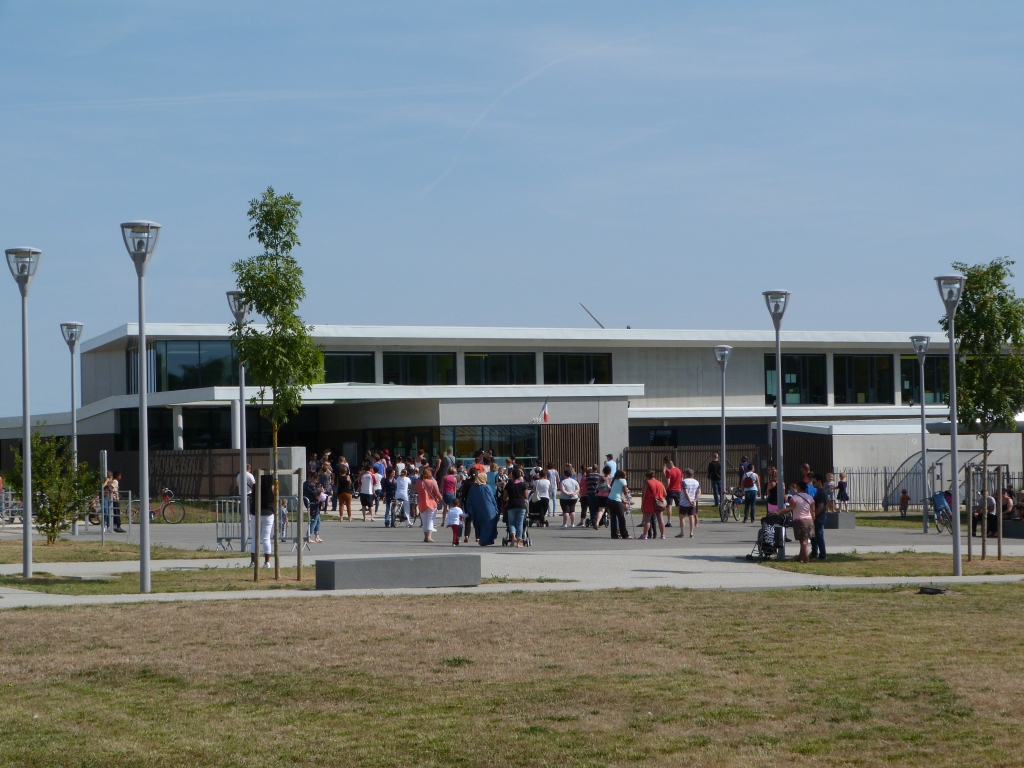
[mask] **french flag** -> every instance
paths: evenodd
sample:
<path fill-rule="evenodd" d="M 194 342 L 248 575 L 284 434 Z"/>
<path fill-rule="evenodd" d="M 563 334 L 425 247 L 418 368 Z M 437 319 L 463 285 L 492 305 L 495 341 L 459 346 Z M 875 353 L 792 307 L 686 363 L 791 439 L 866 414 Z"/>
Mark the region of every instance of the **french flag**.
<path fill-rule="evenodd" d="M 540 416 L 543 423 L 548 423 L 549 421 L 548 400 L 546 399 L 541 411 Z"/>

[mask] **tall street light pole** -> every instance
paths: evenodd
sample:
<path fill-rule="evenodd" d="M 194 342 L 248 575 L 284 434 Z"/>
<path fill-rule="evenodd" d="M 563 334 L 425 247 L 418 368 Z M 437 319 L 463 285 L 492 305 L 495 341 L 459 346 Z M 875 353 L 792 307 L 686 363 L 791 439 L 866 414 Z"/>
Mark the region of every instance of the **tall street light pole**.
<path fill-rule="evenodd" d="M 246 407 L 245 390 L 245 370 L 243 361 L 239 358 L 239 407 L 240 463 L 239 484 L 242 551 L 244 551 L 248 536 L 249 492 L 246 467 L 247 463 Z M 245 322 L 249 309 L 243 299 L 240 291 L 228 291 L 227 296 L 228 304 L 236 323 L 240 326 Z"/>
<path fill-rule="evenodd" d="M 23 530 L 23 578 L 28 579 L 33 576 L 32 556 L 32 480 L 29 384 L 28 311 L 27 297 L 29 285 L 37 269 L 41 256 L 40 249 L 28 247 L 18 247 L 5 250 L 10 271 L 18 284 L 22 299 L 22 375 L 23 397 L 23 440 L 22 447 L 23 491 L 22 508 Z"/>
<path fill-rule="evenodd" d="M 720 517 L 724 523 L 726 519 L 722 511 L 725 510 L 725 481 L 727 463 L 726 458 L 726 422 L 725 399 L 726 370 L 733 347 L 726 345 L 714 346 L 714 353 L 721 370 L 721 423 L 720 446 L 720 487 L 719 492 L 720 502 L 719 507 Z"/>
<path fill-rule="evenodd" d="M 784 479 L 782 406 L 784 383 L 781 352 L 781 323 L 789 302 L 790 292 L 783 290 L 775 290 L 762 292 L 774 325 L 776 336 L 776 420 L 777 504 L 778 509 L 782 509 L 785 505 L 785 486 Z"/>
<path fill-rule="evenodd" d="M 72 322 L 60 324 L 63 337 L 69 348 L 71 357 L 71 428 L 72 466 L 77 470 L 78 463 L 77 448 L 77 408 L 76 385 L 76 363 L 75 354 L 84 327 L 82 323 Z M 78 516 L 76 515 L 72 523 L 72 535 L 78 535 Z"/>
<path fill-rule="evenodd" d="M 963 275 L 936 276 L 935 280 L 946 311 L 948 340 L 949 344 L 949 391 L 950 435 L 950 452 L 952 483 L 952 507 L 955 529 L 953 540 L 954 576 L 962 575 L 960 502 L 959 489 L 959 470 L 957 445 L 958 425 L 958 418 L 956 392 L 956 352 L 954 319 L 962 294 L 965 279 Z M 970 522 L 970 500 L 968 500 L 968 519 Z"/>
<path fill-rule="evenodd" d="M 145 271 L 155 249 L 161 228 L 159 224 L 148 221 L 134 221 L 121 224 L 121 229 L 123 240 L 136 269 L 138 280 L 139 325 L 138 332 L 139 446 L 140 562 L 140 592 L 148 594 L 151 590 L 150 545 L 148 434 L 148 379 L 147 372 L 148 356 L 145 327 L 145 305 L 144 282 Z"/>
<path fill-rule="evenodd" d="M 924 335 L 911 336 L 911 341 L 919 362 L 918 376 L 919 380 L 920 417 L 921 425 L 922 486 L 924 498 L 922 502 L 923 506 L 923 533 L 927 534 L 929 529 L 928 520 L 928 506 L 930 498 L 930 492 L 927 474 L 927 438 L 924 377 L 925 373 L 925 360 L 931 337 Z"/>

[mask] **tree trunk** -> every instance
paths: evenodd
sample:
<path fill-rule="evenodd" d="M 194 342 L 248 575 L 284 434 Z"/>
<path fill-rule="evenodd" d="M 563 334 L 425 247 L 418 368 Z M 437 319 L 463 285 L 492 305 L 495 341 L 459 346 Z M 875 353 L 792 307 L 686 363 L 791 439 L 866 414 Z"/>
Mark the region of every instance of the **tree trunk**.
<path fill-rule="evenodd" d="M 275 420 L 272 425 L 273 465 L 272 463 L 273 479 L 274 513 L 274 537 L 273 539 L 275 580 L 280 580 L 280 569 L 279 548 L 278 544 L 279 538 L 279 521 L 278 516 L 280 495 L 279 490 L 278 461 L 278 424 Z"/>
<path fill-rule="evenodd" d="M 986 558 L 987 526 L 989 488 L 988 465 L 988 434 L 986 431 L 983 435 L 983 495 L 981 531 L 982 535 L 981 548 L 981 558 L 983 562 Z"/>

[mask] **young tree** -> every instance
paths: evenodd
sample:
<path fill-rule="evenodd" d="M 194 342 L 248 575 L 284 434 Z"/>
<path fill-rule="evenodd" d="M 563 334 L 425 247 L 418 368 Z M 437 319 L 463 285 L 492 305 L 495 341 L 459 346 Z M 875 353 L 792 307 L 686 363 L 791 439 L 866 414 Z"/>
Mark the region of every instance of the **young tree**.
<path fill-rule="evenodd" d="M 38 430 L 31 433 L 33 505 L 36 527 L 46 537 L 47 545 L 52 545 L 62 532 L 70 528 L 74 520 L 87 514 L 99 487 L 99 477 L 84 463 L 74 465 L 74 457 L 68 437 L 42 437 Z M 21 452 L 12 448 L 15 464 L 9 478 L 12 487 L 20 489 L 22 485 L 23 467 Z"/>
<path fill-rule="evenodd" d="M 1024 410 L 1024 300 L 1018 298 L 1007 282 L 1013 275 L 1009 268 L 1016 262 L 999 257 L 988 264 L 969 265 L 956 261 L 952 267 L 966 276 L 961 303 L 957 310 L 955 327 L 959 358 L 957 368 L 958 419 L 967 431 L 981 436 L 983 444 L 983 474 L 982 545 L 984 558 L 988 492 L 988 445 L 991 434 L 998 431 L 1015 431 L 1015 416 Z M 1001 515 L 1000 504 L 997 498 L 997 515 Z M 949 330 L 944 319 L 942 327 Z"/>
<path fill-rule="evenodd" d="M 249 320 L 231 325 L 232 339 L 257 393 L 249 402 L 260 407 L 260 414 L 272 425 L 273 469 L 278 467 L 278 430 L 301 405 L 303 392 L 324 379 L 323 351 L 312 341 L 311 331 L 297 314 L 299 305 L 305 296 L 301 269 L 291 251 L 300 244 L 297 231 L 301 203 L 290 194 L 277 195 L 271 186 L 260 197 L 250 202 L 248 216 L 251 222 L 249 239 L 256 238 L 263 247 L 263 253 L 232 264 L 238 289 L 251 309 L 265 320 L 266 326 L 261 331 Z M 275 578 L 280 578 L 280 567 L 276 545 L 277 513 L 279 506 L 279 483 L 275 472 L 273 481 L 275 520 Z"/>

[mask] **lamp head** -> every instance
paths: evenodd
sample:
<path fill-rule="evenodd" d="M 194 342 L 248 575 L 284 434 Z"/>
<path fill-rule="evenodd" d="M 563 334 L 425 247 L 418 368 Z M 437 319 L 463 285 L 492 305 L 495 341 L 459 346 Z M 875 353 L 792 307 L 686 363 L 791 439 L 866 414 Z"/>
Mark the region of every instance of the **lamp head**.
<path fill-rule="evenodd" d="M 909 338 L 919 359 L 923 359 L 927 352 L 929 345 L 930 337 L 926 335 L 916 335 Z"/>
<path fill-rule="evenodd" d="M 780 326 L 783 316 L 788 306 L 788 301 L 790 296 L 790 292 L 785 290 L 773 290 L 763 292 L 766 304 L 777 330 Z"/>
<path fill-rule="evenodd" d="M 144 275 L 145 269 L 155 250 L 162 225 L 149 221 L 134 221 L 121 224 L 122 235 L 126 247 L 140 277 Z"/>
<path fill-rule="evenodd" d="M 63 337 L 73 354 L 80 340 L 82 333 L 84 327 L 82 323 L 76 322 L 68 322 L 60 325 Z"/>
<path fill-rule="evenodd" d="M 715 357 L 723 371 L 724 371 L 729 361 L 733 347 L 726 345 L 719 345 L 714 347 L 714 351 Z"/>
<path fill-rule="evenodd" d="M 226 294 L 229 307 L 237 323 L 241 323 L 245 321 L 249 311 L 249 306 L 244 300 L 241 291 L 228 291 Z"/>
<path fill-rule="evenodd" d="M 35 274 L 41 257 L 41 252 L 38 248 L 26 247 L 18 247 L 5 250 L 9 267 L 12 275 L 18 284 L 23 296 L 27 294 L 28 286 Z"/>
<path fill-rule="evenodd" d="M 938 290 L 946 308 L 947 316 L 952 317 L 956 310 L 961 300 L 965 279 L 963 275 L 955 274 L 953 275 L 937 276 L 935 279 Z"/>

